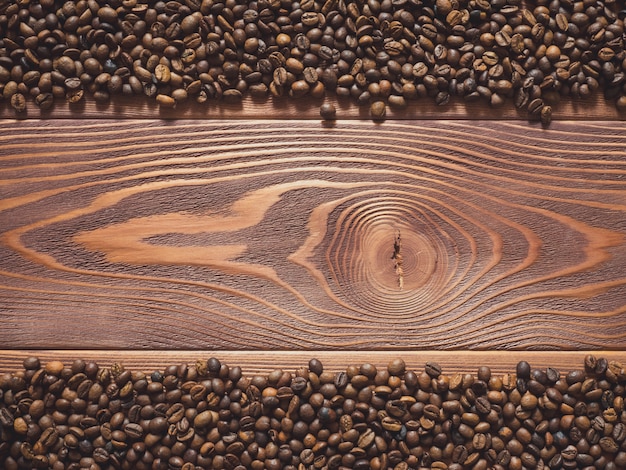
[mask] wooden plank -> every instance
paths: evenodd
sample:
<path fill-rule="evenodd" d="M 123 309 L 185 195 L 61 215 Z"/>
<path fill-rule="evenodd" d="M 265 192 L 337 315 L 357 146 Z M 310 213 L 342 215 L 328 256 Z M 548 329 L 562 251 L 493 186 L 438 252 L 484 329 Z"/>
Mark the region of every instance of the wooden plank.
<path fill-rule="evenodd" d="M 117 362 L 132 370 L 139 370 L 147 373 L 157 370 L 161 370 L 170 365 L 193 364 L 197 361 L 215 357 L 231 367 L 239 366 L 246 375 L 267 374 L 276 369 L 292 372 L 307 365 L 312 358 L 320 360 L 327 371 L 336 372 L 344 370 L 349 366 L 370 363 L 378 367 L 386 367 L 393 359 L 401 358 L 406 362 L 407 370 L 422 371 L 427 362 L 437 362 L 445 374 L 462 373 L 476 373 L 479 366 L 488 366 L 494 374 L 514 373 L 517 363 L 522 360 L 528 361 L 532 368 L 545 369 L 550 366 L 564 372 L 583 369 L 585 355 L 590 354 L 626 364 L 626 351 L 577 351 L 573 352 L 557 351 L 544 352 L 540 351 L 465 351 L 461 353 L 454 351 L 370 351 L 344 350 L 340 352 L 316 350 L 306 351 L 265 351 L 159 350 L 148 351 L 136 350 L 0 350 L 0 373 L 20 371 L 24 358 L 37 356 L 44 364 L 49 361 L 60 361 L 69 366 L 75 359 L 92 360 L 106 368 Z"/>
<path fill-rule="evenodd" d="M 320 119 L 319 108 L 324 101 L 336 106 L 338 119 L 371 119 L 368 106 L 360 106 L 351 100 L 330 95 L 323 99 L 305 98 L 296 99 L 272 98 L 262 100 L 246 97 L 239 103 L 229 103 L 221 101 L 213 101 L 202 104 L 189 101 L 174 108 L 161 108 L 153 99 L 141 97 L 114 97 L 110 103 L 98 103 L 87 99 L 77 105 L 59 100 L 51 110 L 42 111 L 35 105 L 31 104 L 24 113 L 16 114 L 6 101 L 0 101 L 0 119 L 147 119 L 157 116 L 164 119 L 196 119 L 205 120 L 236 119 Z M 455 99 L 445 106 L 437 106 L 430 97 L 409 101 L 406 108 L 387 107 L 387 119 L 402 120 L 429 119 L 456 119 L 467 120 L 502 119 L 528 121 L 528 114 L 515 108 L 511 99 L 498 107 L 492 107 L 483 101 L 467 101 Z M 618 109 L 612 101 L 606 101 L 600 92 L 586 99 L 574 99 L 565 97 L 553 105 L 553 121 L 569 120 L 586 121 L 609 120 L 626 120 L 626 111 Z"/>
<path fill-rule="evenodd" d="M 28 111 L 19 113 L 21 118 L 123 118 L 152 117 L 159 112 L 155 97 L 162 97 L 167 107 L 178 101 L 177 110 L 162 109 L 162 118 L 267 118 L 317 117 L 322 95 L 335 102 L 340 94 L 340 118 L 368 118 L 367 106 L 360 108 L 354 103 L 407 97 L 408 109 L 390 109 L 389 116 L 395 119 L 441 118 L 454 119 L 526 119 L 526 112 L 516 110 L 513 102 L 526 109 L 528 104 L 516 94 L 524 84 L 533 98 L 541 96 L 559 119 L 624 119 L 625 113 L 612 106 L 617 100 L 623 108 L 623 19 L 620 13 L 623 3 L 611 1 L 578 16 L 580 7 L 568 4 L 546 10 L 535 2 L 519 0 L 502 12 L 500 7 L 461 1 L 448 14 L 430 4 L 394 3 L 371 7 L 365 2 L 311 2 L 303 8 L 299 1 L 267 6 L 254 1 L 230 5 L 196 2 L 175 13 L 147 1 L 121 6 L 107 18 L 99 18 L 96 5 L 82 19 L 80 11 L 58 10 L 54 2 L 38 6 L 38 12 L 21 12 L 13 2 L 1 2 L 0 11 L 12 21 L 4 21 L 0 49 L 2 59 L 0 118 L 15 117 L 11 96 L 28 101 Z M 54 110 L 41 112 L 34 100 L 54 96 Z M 433 102 L 448 102 L 448 95 L 471 97 L 471 104 L 458 100 L 444 107 Z M 207 107 L 194 102 L 221 96 L 225 101 L 209 100 Z M 48 22 L 33 28 L 32 21 L 48 16 Z M 281 98 L 272 100 L 251 98 L 265 94 Z M 106 100 L 113 96 L 112 104 L 98 105 L 95 99 Z M 236 104 L 224 103 L 243 96 L 245 100 Z M 554 16 L 559 10 L 559 25 L 546 15 Z M 301 21 L 305 9 L 311 18 Z M 414 95 L 428 98 L 410 101 Z M 71 59 L 58 64 L 60 56 Z M 502 103 L 494 110 L 489 103 Z M 590 99 L 569 99 L 591 95 Z"/>
<path fill-rule="evenodd" d="M 382 124 L 339 120 L 333 127 L 312 121 L 227 121 L 32 120 L 3 122 L 0 137 L 0 283 L 1 347 L 8 349 L 195 349 L 235 350 L 592 349 L 626 349 L 626 251 L 625 124 L 618 122 L 558 122 L 549 129 L 512 121 L 395 121 Z"/>

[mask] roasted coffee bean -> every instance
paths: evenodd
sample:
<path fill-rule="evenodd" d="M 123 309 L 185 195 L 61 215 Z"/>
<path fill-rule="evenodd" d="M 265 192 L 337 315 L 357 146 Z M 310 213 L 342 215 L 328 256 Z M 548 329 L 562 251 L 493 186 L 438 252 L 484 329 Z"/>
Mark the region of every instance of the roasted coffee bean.
<path fill-rule="evenodd" d="M 244 2 L 235 6 L 199 0 L 161 2 L 154 5 L 135 0 L 103 5 L 93 1 L 65 2 L 60 9 L 48 1 L 24 8 L 18 3 L 2 13 L 5 32 L 0 53 L 0 86 L 3 98 L 21 110 L 22 97 L 32 96 L 42 110 L 54 107 L 54 98 L 65 98 L 71 102 L 90 100 L 105 102 L 118 94 L 152 97 L 163 107 L 183 106 L 191 95 L 198 104 L 222 99 L 227 103 L 238 103 L 247 95 L 255 97 L 323 98 L 330 94 L 353 98 L 357 104 L 375 106 L 374 119 L 383 119 L 382 102 L 396 109 L 409 108 L 413 99 L 428 96 L 439 106 L 456 99 L 481 100 L 493 106 L 504 106 L 510 97 L 520 110 L 539 99 L 543 106 L 529 108 L 529 117 L 550 124 L 553 105 L 561 93 L 584 98 L 600 88 L 620 107 L 626 107 L 622 86 L 624 16 L 613 11 L 613 1 L 602 7 L 571 2 L 559 7 L 554 4 L 534 6 L 513 2 L 479 0 L 468 2 L 440 0 L 420 11 L 407 0 L 366 3 L 328 1 L 322 2 Z"/>
<path fill-rule="evenodd" d="M 340 428 L 342 432 L 346 433 L 352 429 L 353 425 L 353 421 L 351 415 L 347 414 L 346 415 L 342 415 L 340 419 Z"/>
<path fill-rule="evenodd" d="M 382 101 L 376 101 L 371 104 L 370 109 L 370 114 L 374 120 L 381 120 L 385 118 L 386 112 L 386 106 L 384 102 Z"/>
<path fill-rule="evenodd" d="M 156 100 L 159 105 L 166 108 L 172 108 L 176 106 L 176 101 L 173 97 L 163 94 L 159 94 L 156 96 Z"/>
<path fill-rule="evenodd" d="M 546 106 L 543 106 L 540 112 L 540 117 L 542 125 L 545 127 L 549 126 L 552 120 L 552 107 L 548 105 L 544 105 Z"/>
<path fill-rule="evenodd" d="M 10 102 L 11 104 L 16 113 L 22 113 L 26 111 L 26 100 L 25 96 L 21 93 L 16 93 L 11 96 Z"/>
<path fill-rule="evenodd" d="M 375 438 L 375 434 L 373 430 L 372 429 L 368 429 L 364 431 L 364 433 L 359 436 L 357 444 L 362 449 L 366 449 L 371 445 L 373 444 Z"/>
<path fill-rule="evenodd" d="M 133 423 L 129 423 L 124 426 L 124 431 L 130 440 L 137 440 L 142 438 L 143 436 L 143 429 L 139 424 Z"/>
<path fill-rule="evenodd" d="M 35 104 L 43 111 L 50 109 L 52 107 L 54 100 L 54 96 L 53 98 L 52 93 L 39 93 L 35 98 Z"/>
<path fill-rule="evenodd" d="M 476 398 L 475 404 L 476 410 L 477 411 L 482 414 L 488 414 L 491 410 L 491 404 L 487 398 L 483 396 Z"/>
<path fill-rule="evenodd" d="M 544 107 L 544 103 L 543 102 L 540 98 L 537 98 L 529 102 L 528 107 L 528 111 L 529 115 L 534 116 L 540 116 L 541 112 Z"/>
<path fill-rule="evenodd" d="M 436 363 L 432 362 L 427 362 L 425 366 L 425 372 L 431 377 L 436 378 L 440 375 L 442 370 L 440 365 Z"/>
<path fill-rule="evenodd" d="M 404 108 L 407 106 L 407 102 L 404 96 L 398 95 L 392 95 L 388 97 L 388 104 L 393 107 L 396 108 Z"/>

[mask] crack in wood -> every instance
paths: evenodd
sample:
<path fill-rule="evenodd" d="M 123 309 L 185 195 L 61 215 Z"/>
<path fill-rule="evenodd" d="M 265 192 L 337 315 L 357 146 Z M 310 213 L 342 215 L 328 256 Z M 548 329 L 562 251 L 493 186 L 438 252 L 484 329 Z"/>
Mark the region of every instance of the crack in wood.
<path fill-rule="evenodd" d="M 401 241 L 401 233 L 398 229 L 394 242 L 394 253 L 392 257 L 394 261 L 394 266 L 395 272 L 397 276 L 398 286 L 401 291 L 403 289 L 404 281 L 404 274 L 402 265 L 403 263 L 403 257 L 401 253 L 402 242 Z"/>

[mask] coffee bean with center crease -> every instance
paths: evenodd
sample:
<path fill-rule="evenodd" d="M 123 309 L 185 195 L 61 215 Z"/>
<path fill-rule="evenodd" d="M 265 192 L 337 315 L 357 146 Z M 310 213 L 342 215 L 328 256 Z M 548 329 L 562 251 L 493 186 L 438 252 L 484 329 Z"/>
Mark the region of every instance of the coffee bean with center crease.
<path fill-rule="evenodd" d="M 552 120 L 552 107 L 548 105 L 546 105 L 541 108 L 540 115 L 540 119 L 543 126 L 545 127 L 549 126 Z"/>
<path fill-rule="evenodd" d="M 437 378 L 441 373 L 442 369 L 440 365 L 436 363 L 432 362 L 427 362 L 425 366 L 425 371 L 430 377 Z"/>
<path fill-rule="evenodd" d="M 16 93 L 11 96 L 11 97 L 10 101 L 12 106 L 16 113 L 22 113 L 26 111 L 26 100 L 25 96 L 21 93 Z"/>
<path fill-rule="evenodd" d="M 328 120 L 334 120 L 336 116 L 336 109 L 334 105 L 329 103 L 324 103 L 320 108 L 320 114 L 323 119 Z M 344 386 L 347 382 L 347 378 L 344 373 L 343 380 L 345 377 L 345 383 L 343 383 L 339 380 L 338 387 Z"/>

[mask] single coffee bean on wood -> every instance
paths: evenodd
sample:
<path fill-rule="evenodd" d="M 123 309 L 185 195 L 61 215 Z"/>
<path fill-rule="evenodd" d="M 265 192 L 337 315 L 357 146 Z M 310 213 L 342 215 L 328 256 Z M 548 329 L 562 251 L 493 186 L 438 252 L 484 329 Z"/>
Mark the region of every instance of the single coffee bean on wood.
<path fill-rule="evenodd" d="M 334 120 L 336 117 L 337 111 L 334 105 L 330 103 L 324 103 L 320 108 L 320 115 L 323 119 L 328 120 Z"/>

